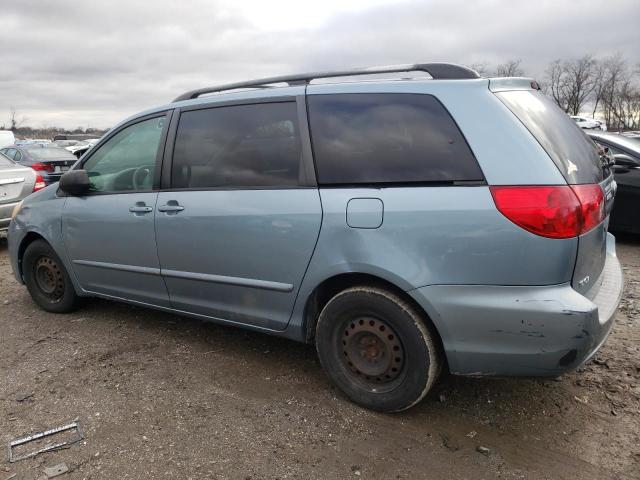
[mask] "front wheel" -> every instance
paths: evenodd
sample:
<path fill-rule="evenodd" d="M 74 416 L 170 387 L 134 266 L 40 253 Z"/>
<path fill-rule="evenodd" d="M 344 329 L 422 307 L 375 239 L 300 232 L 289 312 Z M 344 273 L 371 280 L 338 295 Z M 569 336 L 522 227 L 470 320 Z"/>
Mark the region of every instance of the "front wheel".
<path fill-rule="evenodd" d="M 428 392 L 439 374 L 441 362 L 434 335 L 421 316 L 414 307 L 396 295 L 381 288 L 362 286 L 350 288 L 334 296 L 322 310 L 316 328 L 316 346 L 322 366 L 333 382 L 354 402 L 367 408 L 383 412 L 397 412 L 407 409 L 419 402 Z"/>
<path fill-rule="evenodd" d="M 35 302 L 44 310 L 55 313 L 67 313 L 76 310 L 79 300 L 69 276 L 62 262 L 48 243 L 43 240 L 35 240 L 26 248 L 23 258 L 23 270 L 25 283 L 30 294 Z"/>

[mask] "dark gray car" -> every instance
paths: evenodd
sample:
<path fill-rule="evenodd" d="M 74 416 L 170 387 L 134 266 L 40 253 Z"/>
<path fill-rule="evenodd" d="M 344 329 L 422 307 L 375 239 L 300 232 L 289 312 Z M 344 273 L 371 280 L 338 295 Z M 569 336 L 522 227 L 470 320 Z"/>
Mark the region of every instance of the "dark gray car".
<path fill-rule="evenodd" d="M 617 185 L 617 191 L 615 204 L 611 213 L 610 228 L 615 231 L 635 233 L 640 235 L 640 139 L 628 137 L 613 133 L 597 132 L 590 131 L 586 133 L 595 141 L 602 146 L 609 149 L 609 153 L 613 156 L 615 163 L 612 168 Z"/>
<path fill-rule="evenodd" d="M 0 152 L 21 165 L 29 167 L 41 174 L 44 180 L 47 185 L 57 182 L 64 172 L 68 171 L 75 163 L 77 159 L 74 155 L 65 149 L 51 144 L 27 144 L 25 145 L 13 145 L 2 149 Z"/>

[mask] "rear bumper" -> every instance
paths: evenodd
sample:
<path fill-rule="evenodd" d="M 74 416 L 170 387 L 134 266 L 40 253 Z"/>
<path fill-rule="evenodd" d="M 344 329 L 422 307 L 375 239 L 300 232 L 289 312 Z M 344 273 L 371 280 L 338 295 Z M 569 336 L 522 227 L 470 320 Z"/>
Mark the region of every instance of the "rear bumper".
<path fill-rule="evenodd" d="M 545 286 L 470 286 L 466 285 L 428 286 L 409 292 L 417 302 L 423 306 L 434 322 L 441 336 L 451 373 L 466 375 L 554 376 L 576 368 L 591 358 L 604 343 L 612 327 L 615 314 L 621 298 L 623 283 L 622 271 L 615 252 L 615 238 L 608 233 L 606 262 L 602 273 L 589 292 L 582 296 L 568 284 Z"/>

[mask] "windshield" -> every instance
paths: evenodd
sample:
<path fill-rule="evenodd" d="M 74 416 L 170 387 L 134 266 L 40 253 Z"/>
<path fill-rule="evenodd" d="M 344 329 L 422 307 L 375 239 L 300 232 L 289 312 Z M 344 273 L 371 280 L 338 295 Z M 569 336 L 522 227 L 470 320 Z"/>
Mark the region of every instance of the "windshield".
<path fill-rule="evenodd" d="M 66 150 L 61 148 L 29 148 L 28 151 L 30 156 L 38 160 L 44 160 L 59 159 L 63 160 L 67 159 L 71 160 L 75 160 L 77 158 L 75 156 Z"/>
<path fill-rule="evenodd" d="M 548 97 L 539 91 L 531 90 L 514 90 L 495 93 L 497 97 L 512 111 L 537 140 L 554 162 L 569 184 L 581 184 L 600 183 L 604 177 L 602 162 L 593 143 L 574 121 Z"/>

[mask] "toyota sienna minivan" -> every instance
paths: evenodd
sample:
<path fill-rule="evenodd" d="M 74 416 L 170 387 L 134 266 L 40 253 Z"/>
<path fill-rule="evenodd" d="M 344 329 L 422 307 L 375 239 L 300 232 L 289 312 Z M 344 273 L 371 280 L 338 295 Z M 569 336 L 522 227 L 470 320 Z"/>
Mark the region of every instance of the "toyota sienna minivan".
<path fill-rule="evenodd" d="M 616 188 L 608 161 L 573 121 L 540 91 L 535 81 L 522 78 L 481 78 L 472 69 L 452 64 L 420 64 L 270 78 L 190 91 L 168 104 L 131 117 L 114 128 L 57 183 L 30 196 L 14 210 L 8 239 L 14 273 L 42 309 L 63 314 L 77 307 L 81 297 L 100 297 L 314 343 L 326 374 L 354 403 L 387 413 L 406 409 L 423 399 L 443 369 L 459 375 L 555 376 L 585 363 L 607 339 L 622 292 L 622 273 L 607 226 Z"/>

